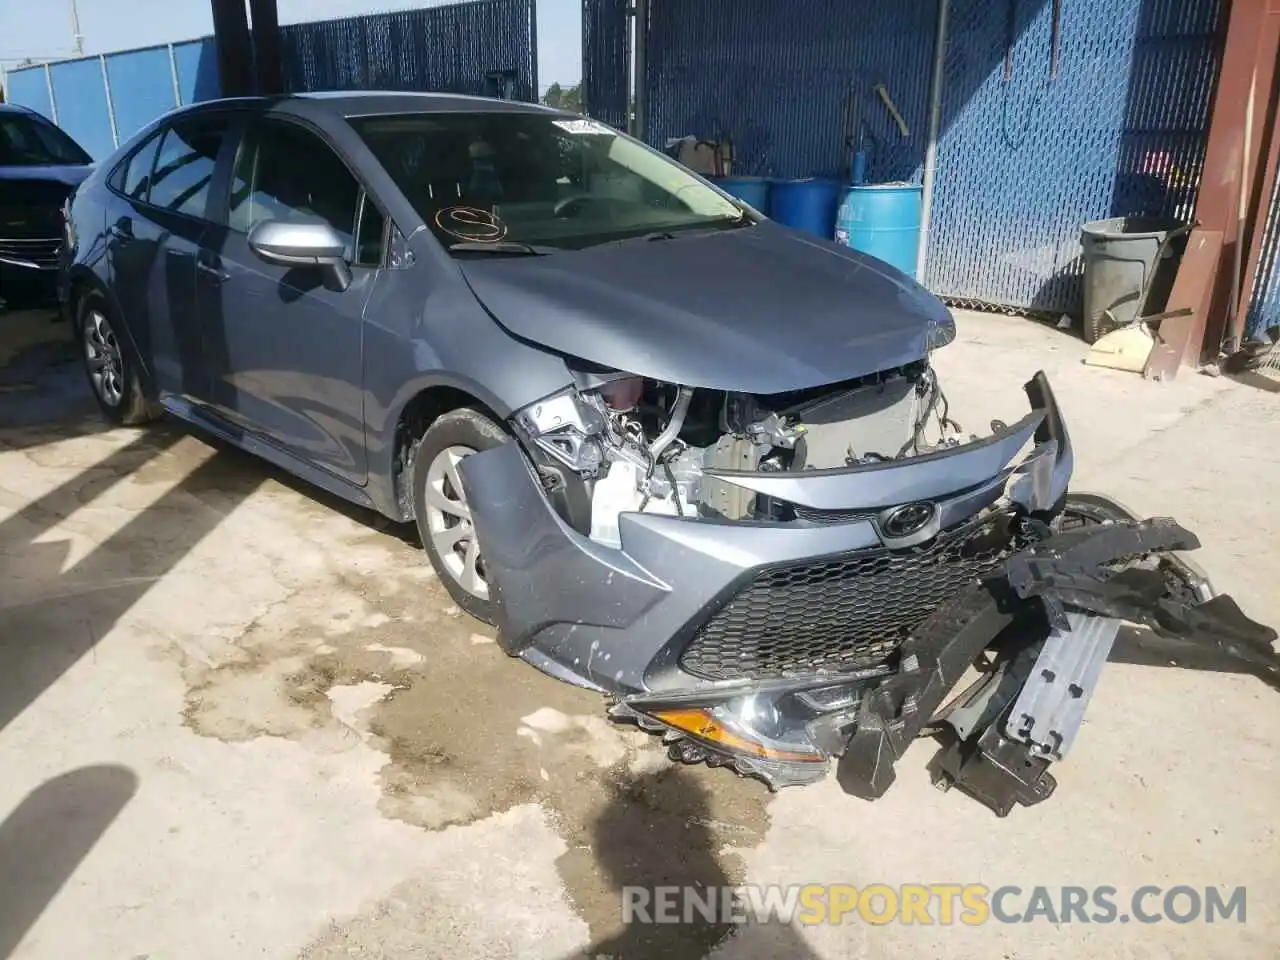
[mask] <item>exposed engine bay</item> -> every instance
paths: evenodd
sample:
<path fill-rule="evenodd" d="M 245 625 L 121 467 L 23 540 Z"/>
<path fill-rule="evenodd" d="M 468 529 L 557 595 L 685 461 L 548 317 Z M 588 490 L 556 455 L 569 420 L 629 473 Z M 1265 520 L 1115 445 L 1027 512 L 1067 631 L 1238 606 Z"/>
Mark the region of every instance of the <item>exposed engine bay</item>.
<path fill-rule="evenodd" d="M 830 522 L 849 518 L 846 514 L 831 514 L 757 494 L 719 479 L 712 471 L 789 472 L 850 467 L 901 460 L 961 443 L 959 424 L 950 417 L 947 400 L 932 368 L 923 360 L 908 366 L 815 389 L 760 396 L 674 386 L 636 377 L 603 378 L 582 373 L 580 387 L 522 411 L 516 421 L 549 463 L 569 468 L 573 476 L 556 475 L 552 483 L 582 484 L 576 500 L 589 502 L 589 523 L 584 523 L 585 509 L 566 510 L 566 518 L 600 543 L 618 547 L 618 517 L 623 511 L 729 520 Z"/>

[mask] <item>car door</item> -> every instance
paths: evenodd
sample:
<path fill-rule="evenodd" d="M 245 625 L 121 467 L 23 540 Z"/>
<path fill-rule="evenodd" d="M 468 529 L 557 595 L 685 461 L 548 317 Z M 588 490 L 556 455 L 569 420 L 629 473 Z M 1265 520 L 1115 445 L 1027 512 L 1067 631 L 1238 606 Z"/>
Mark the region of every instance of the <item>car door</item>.
<path fill-rule="evenodd" d="M 293 121 L 275 117 L 258 117 L 248 126 L 237 150 L 227 191 L 200 255 L 200 315 L 213 374 L 214 404 L 221 415 L 239 427 L 254 432 L 293 455 L 357 484 L 367 480 L 362 387 L 363 312 L 381 262 L 385 219 L 343 160 L 318 133 Z M 249 246 L 249 231 L 266 220 L 323 219 L 347 242 L 353 280 L 340 290 L 326 268 L 275 265 L 258 257 Z"/>
<path fill-rule="evenodd" d="M 206 216 L 216 160 L 226 140 L 231 120 L 225 113 L 182 118 L 158 130 L 113 172 L 108 182 L 116 196 L 107 215 L 108 259 L 111 281 L 127 329 L 159 393 L 204 400 L 209 391 L 197 313 L 195 280 L 198 250 L 207 225 Z"/>

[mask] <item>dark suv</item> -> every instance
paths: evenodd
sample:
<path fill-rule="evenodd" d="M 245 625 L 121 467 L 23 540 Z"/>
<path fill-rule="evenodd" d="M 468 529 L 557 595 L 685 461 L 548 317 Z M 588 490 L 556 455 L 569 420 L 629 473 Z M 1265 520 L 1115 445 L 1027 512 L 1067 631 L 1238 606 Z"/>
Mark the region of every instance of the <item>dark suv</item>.
<path fill-rule="evenodd" d="M 0 103 L 0 303 L 13 307 L 33 302 L 51 301 L 55 293 L 60 252 L 64 242 L 64 203 L 71 192 L 90 174 L 92 158 L 64 132 L 40 115 L 23 107 Z"/>

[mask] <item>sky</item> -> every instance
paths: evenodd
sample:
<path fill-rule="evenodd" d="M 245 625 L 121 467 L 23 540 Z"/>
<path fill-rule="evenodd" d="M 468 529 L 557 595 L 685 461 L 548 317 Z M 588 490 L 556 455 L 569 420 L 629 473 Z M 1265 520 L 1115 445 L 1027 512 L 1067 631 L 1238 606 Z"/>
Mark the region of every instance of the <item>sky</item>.
<path fill-rule="evenodd" d="M 76 0 L 86 55 L 196 38 L 212 32 L 211 0 Z M 0 67 L 12 67 L 27 56 L 38 62 L 67 58 L 73 54 L 71 19 L 72 0 L 0 0 Z M 581 0 L 537 0 L 540 86 L 577 83 L 581 73 Z M 335 17 L 437 5 L 441 0 L 277 0 L 281 24 Z"/>

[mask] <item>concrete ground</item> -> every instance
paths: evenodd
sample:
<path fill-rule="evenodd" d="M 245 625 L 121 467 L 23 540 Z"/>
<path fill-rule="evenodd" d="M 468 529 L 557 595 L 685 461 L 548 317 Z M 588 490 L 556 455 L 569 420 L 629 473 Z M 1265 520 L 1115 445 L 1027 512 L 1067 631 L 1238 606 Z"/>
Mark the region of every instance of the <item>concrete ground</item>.
<path fill-rule="evenodd" d="M 103 430 L 59 327 L 36 315 L 0 315 L 0 955 L 28 958 L 443 957 L 812 957 L 1276 957 L 1280 941 L 1279 883 L 1280 695 L 1258 679 L 1207 661 L 1179 669 L 1159 650 L 1132 644 L 1108 667 L 1073 755 L 1055 769 L 1061 785 L 1051 801 L 1000 820 L 966 797 L 932 790 L 925 767 L 937 744 L 919 740 L 899 767 L 896 787 L 872 805 L 846 796 L 833 781 L 772 796 L 758 783 L 699 767 L 672 767 L 651 738 L 606 722 L 599 697 L 555 682 L 500 653 L 487 630 L 453 608 L 406 531 L 343 505 L 252 458 L 163 423 L 144 430 Z M 1020 319 L 961 313 L 959 341 L 935 357 L 956 419 L 975 432 L 1027 409 L 1019 386 L 1039 367 L 1053 380 L 1076 444 L 1079 488 L 1109 491 L 1144 513 L 1174 515 L 1203 538 L 1198 560 L 1257 619 L 1280 625 L 1280 399 L 1271 380 L 1243 384 L 1189 374 L 1168 385 L 1081 365 L 1084 346 L 1065 334 Z M 1246 924 L 891 926 L 649 926 L 621 924 L 621 885 L 827 882 L 857 885 L 947 881 L 990 885 L 1248 886 Z"/>

